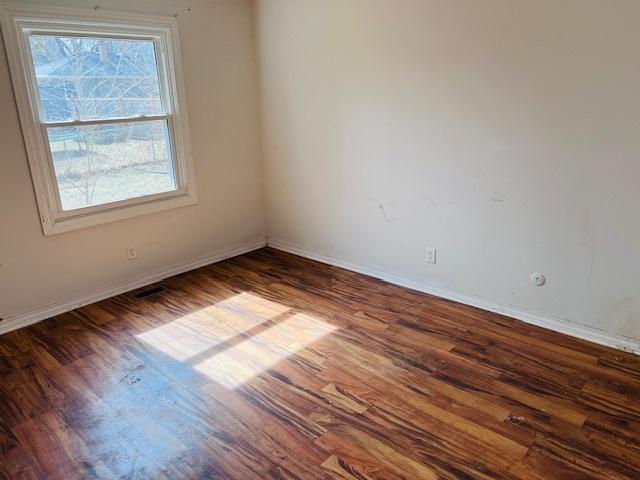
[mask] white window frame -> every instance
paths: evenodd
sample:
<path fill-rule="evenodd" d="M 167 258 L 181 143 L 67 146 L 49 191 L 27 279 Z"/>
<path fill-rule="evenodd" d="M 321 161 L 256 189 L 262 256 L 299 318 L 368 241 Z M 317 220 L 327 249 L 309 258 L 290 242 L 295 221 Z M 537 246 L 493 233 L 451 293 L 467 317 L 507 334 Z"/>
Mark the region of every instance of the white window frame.
<path fill-rule="evenodd" d="M 163 17 L 79 9 L 5 4 L 0 6 L 0 19 L 32 178 L 44 235 L 50 235 L 193 204 L 197 202 L 195 180 L 191 151 L 177 22 L 174 17 Z M 162 98 L 165 114 L 131 118 L 126 121 L 166 120 L 168 125 L 177 190 L 66 211 L 62 209 L 46 131 L 46 126 L 74 125 L 87 122 L 44 122 L 39 115 L 39 97 L 28 39 L 28 34 L 79 34 L 151 40 L 155 43 Z M 116 122 L 123 119 L 108 119 L 97 123 Z"/>

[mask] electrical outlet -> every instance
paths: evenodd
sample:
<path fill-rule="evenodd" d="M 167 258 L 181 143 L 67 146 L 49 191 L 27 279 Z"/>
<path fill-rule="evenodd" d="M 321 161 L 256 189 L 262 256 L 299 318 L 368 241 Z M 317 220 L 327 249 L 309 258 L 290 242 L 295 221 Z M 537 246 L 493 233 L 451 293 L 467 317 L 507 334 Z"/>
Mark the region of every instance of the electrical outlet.
<path fill-rule="evenodd" d="M 126 249 L 127 256 L 129 260 L 135 260 L 137 257 L 137 252 L 135 246 L 127 246 Z"/>
<path fill-rule="evenodd" d="M 431 264 L 435 264 L 436 262 L 436 249 L 434 248 L 427 248 L 426 253 L 426 262 Z"/>

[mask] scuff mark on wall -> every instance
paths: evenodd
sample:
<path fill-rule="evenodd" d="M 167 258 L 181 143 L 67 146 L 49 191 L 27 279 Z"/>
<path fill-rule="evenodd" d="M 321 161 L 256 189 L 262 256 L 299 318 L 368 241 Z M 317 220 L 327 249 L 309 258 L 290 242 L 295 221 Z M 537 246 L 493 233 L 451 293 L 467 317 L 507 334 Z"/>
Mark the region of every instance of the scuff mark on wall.
<path fill-rule="evenodd" d="M 460 201 L 458 200 L 438 200 L 438 201 L 428 196 L 423 195 L 419 195 L 418 198 L 435 207 L 440 206 L 452 205 L 456 205 L 460 203 Z"/>
<path fill-rule="evenodd" d="M 430 204 L 435 207 L 437 205 L 436 201 L 431 198 L 432 197 L 424 196 L 420 196 L 419 198 Z"/>
<path fill-rule="evenodd" d="M 437 200 L 426 195 L 418 194 L 406 194 L 396 201 L 385 201 L 381 199 L 371 198 L 367 198 L 368 201 L 373 201 L 387 223 L 392 223 L 402 219 L 413 222 L 417 221 L 425 215 L 429 215 L 428 211 L 438 207 L 459 205 L 461 201 L 456 199 L 450 200 Z"/>
<path fill-rule="evenodd" d="M 387 212 L 383 204 L 378 204 L 378 206 L 386 222 L 391 223 L 396 221 L 399 220 L 399 217 L 391 217 Z"/>

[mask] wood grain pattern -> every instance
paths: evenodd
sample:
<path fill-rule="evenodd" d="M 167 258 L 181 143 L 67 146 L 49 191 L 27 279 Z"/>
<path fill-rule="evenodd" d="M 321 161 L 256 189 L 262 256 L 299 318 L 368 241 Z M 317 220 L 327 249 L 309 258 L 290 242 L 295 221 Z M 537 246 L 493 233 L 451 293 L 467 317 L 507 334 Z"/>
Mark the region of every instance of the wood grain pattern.
<path fill-rule="evenodd" d="M 636 479 L 640 478 L 640 358 L 514 321 L 505 317 L 426 295 L 271 249 L 265 249 L 168 279 L 164 293 L 138 300 L 126 293 L 0 337 L 0 478 L 64 479 L 85 478 L 248 479 Z"/>

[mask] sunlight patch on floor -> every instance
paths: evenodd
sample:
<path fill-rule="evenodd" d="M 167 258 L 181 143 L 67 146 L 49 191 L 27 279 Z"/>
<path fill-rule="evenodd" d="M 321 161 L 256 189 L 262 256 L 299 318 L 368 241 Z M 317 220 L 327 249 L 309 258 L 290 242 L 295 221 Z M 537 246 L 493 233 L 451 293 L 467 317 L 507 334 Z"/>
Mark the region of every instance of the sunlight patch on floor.
<path fill-rule="evenodd" d="M 336 330 L 335 326 L 304 313 L 290 313 L 291 308 L 249 293 L 245 292 L 138 335 L 137 338 L 176 360 L 193 364 L 194 369 L 228 388 L 235 388 L 319 339 Z"/>
<path fill-rule="evenodd" d="M 337 327 L 305 314 L 299 313 L 221 352 L 216 354 L 196 365 L 195 369 L 228 388 L 235 388 L 270 368 L 280 361 L 287 358 L 306 346 L 334 331 Z"/>
<path fill-rule="evenodd" d="M 249 293 L 243 292 L 219 303 L 202 309 L 179 318 L 171 322 L 138 335 L 137 338 L 179 361 L 185 361 L 194 356 L 264 323 L 266 321 L 288 312 L 289 308 L 278 303 L 270 301 Z"/>

